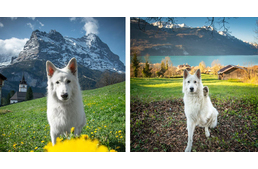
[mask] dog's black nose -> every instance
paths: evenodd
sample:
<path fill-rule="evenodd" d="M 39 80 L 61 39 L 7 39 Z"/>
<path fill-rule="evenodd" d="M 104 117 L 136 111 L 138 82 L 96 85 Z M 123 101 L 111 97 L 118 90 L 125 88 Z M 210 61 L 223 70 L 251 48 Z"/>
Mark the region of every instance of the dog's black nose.
<path fill-rule="evenodd" d="M 194 87 L 190 87 L 190 92 L 193 92 L 194 91 Z"/>
<path fill-rule="evenodd" d="M 60 96 L 64 99 L 67 99 L 68 98 L 68 94 L 66 93 Z"/>

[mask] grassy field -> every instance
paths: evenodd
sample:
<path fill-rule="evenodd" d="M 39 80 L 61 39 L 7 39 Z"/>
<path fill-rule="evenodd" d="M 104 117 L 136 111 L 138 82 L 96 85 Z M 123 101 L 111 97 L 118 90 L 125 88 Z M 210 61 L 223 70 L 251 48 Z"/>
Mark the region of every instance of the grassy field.
<path fill-rule="evenodd" d="M 47 143 L 51 141 L 50 134 L 49 135 L 50 128 L 47 121 L 46 109 L 47 107 L 45 98 L 44 98 L 23 102 L 6 106 L 0 108 L 0 152 L 27 152 L 29 151 L 40 152 L 44 151 L 43 148 Z M 87 134 L 92 139 L 98 139 L 102 145 L 106 145 L 109 149 L 113 149 L 117 151 L 125 151 L 125 82 L 124 82 L 93 90 L 87 90 L 82 92 L 84 106 L 87 119 L 87 125 L 82 129 L 82 134 Z"/>
<path fill-rule="evenodd" d="M 131 81 L 131 134 L 131 151 L 184 151 L 187 144 L 186 118 L 184 114 L 184 109 L 182 87 L 183 78 L 132 78 Z M 258 151 L 258 85 L 247 84 L 234 80 L 230 80 L 226 81 L 218 80 L 216 76 L 202 74 L 202 80 L 203 84 L 209 87 L 210 96 L 214 106 L 219 112 L 217 128 L 211 130 L 211 137 L 207 139 L 204 133 L 204 128 L 196 127 L 194 138 L 192 151 Z"/>
<path fill-rule="evenodd" d="M 133 98 L 137 95 L 137 98 L 144 102 L 157 101 L 166 100 L 172 98 L 183 98 L 182 87 L 183 78 L 131 78 L 131 89 L 130 93 Z M 237 80 L 227 80 L 229 81 L 221 80 L 217 80 L 217 76 L 211 75 L 202 74 L 202 81 L 203 85 L 209 87 L 209 91 L 210 97 L 216 97 L 221 99 L 231 97 L 243 97 L 249 95 L 258 95 L 258 85 L 249 84 L 243 83 Z"/>

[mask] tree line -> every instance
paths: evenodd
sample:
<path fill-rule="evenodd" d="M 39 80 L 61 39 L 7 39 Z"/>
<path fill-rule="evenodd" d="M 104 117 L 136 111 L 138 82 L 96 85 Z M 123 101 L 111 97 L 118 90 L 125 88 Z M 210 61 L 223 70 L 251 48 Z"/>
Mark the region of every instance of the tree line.
<path fill-rule="evenodd" d="M 207 67 L 204 61 L 201 61 L 198 66 L 191 66 L 187 64 L 181 65 L 177 67 L 173 66 L 173 64 L 169 57 L 164 57 L 166 58 L 162 59 L 161 63 L 151 64 L 149 60 L 149 55 L 145 56 L 145 63 L 141 63 L 136 53 L 134 53 L 130 67 L 131 67 L 131 73 L 130 77 L 141 77 L 145 78 L 158 77 L 164 77 L 168 78 L 173 77 L 182 77 L 182 76 L 184 69 L 188 69 L 191 73 L 192 75 L 197 69 L 201 69 L 201 73 L 205 74 L 218 75 L 218 71 L 224 67 L 224 66 L 221 65 L 219 59 L 215 60 L 211 63 L 211 67 Z M 244 72 L 242 73 L 240 81 L 247 83 L 249 83 L 258 84 L 258 66 L 256 66 L 248 65 L 247 67 L 243 67 Z"/>

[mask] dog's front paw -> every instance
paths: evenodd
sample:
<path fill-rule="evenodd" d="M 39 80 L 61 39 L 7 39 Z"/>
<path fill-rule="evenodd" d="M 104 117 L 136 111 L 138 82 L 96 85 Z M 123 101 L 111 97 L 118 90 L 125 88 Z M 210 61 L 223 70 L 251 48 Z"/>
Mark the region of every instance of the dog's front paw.
<path fill-rule="evenodd" d="M 185 152 L 191 152 L 191 147 L 189 146 L 187 146 L 185 150 Z"/>
<path fill-rule="evenodd" d="M 207 86 L 206 85 L 203 89 L 203 92 L 204 96 L 208 96 L 208 94 L 209 90 Z"/>

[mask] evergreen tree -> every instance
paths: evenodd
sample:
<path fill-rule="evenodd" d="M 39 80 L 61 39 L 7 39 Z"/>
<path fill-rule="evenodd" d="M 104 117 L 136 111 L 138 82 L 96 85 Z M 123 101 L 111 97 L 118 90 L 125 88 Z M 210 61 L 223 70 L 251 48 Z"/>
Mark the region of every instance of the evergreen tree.
<path fill-rule="evenodd" d="M 143 69 L 142 74 L 143 72 L 144 77 L 151 77 L 151 73 L 152 75 L 151 71 L 153 69 L 148 66 L 150 66 L 148 62 L 149 61 L 146 61 L 145 66 Z"/>
<path fill-rule="evenodd" d="M 161 67 L 160 71 L 158 71 L 156 72 L 159 77 L 162 76 L 163 77 L 165 72 L 166 72 L 168 68 L 168 63 L 166 67 L 164 61 L 161 62 Z"/>
<path fill-rule="evenodd" d="M 11 94 L 9 92 L 6 99 L 6 105 L 10 104 L 10 102 Z"/>
<path fill-rule="evenodd" d="M 138 76 L 138 72 L 140 65 L 139 66 L 140 61 L 138 60 L 137 55 L 135 52 L 132 60 L 132 65 L 133 69 L 134 77 L 137 77 Z"/>
<path fill-rule="evenodd" d="M 26 95 L 26 100 L 32 100 L 33 98 L 33 92 L 31 87 L 29 87 L 27 92 Z"/>

